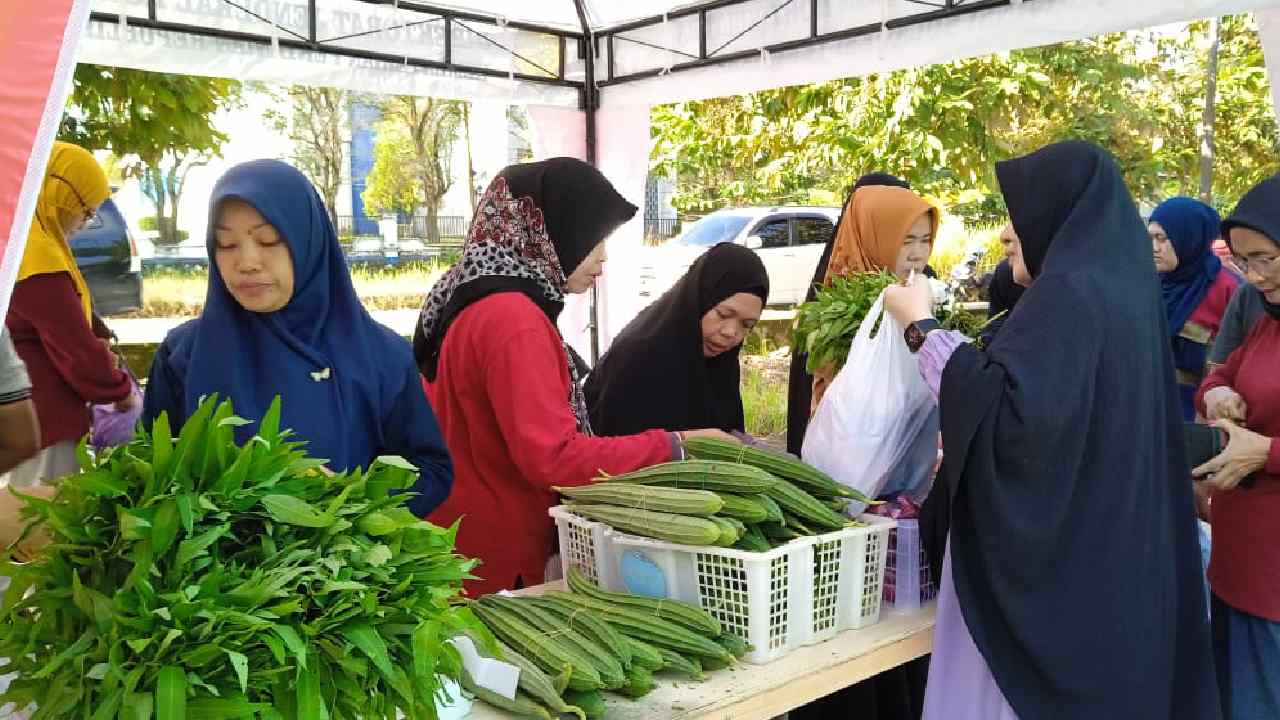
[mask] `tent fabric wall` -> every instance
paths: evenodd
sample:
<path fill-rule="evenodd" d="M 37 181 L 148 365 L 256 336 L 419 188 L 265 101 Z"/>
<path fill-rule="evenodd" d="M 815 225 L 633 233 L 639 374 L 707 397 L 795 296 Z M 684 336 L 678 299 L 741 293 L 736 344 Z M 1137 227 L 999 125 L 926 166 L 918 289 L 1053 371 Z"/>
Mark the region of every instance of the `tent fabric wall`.
<path fill-rule="evenodd" d="M 597 149 L 598 165 L 623 196 L 638 207 L 643 208 L 649 153 L 653 142 L 650 136 L 648 105 L 637 107 L 615 107 L 599 111 L 597 118 Z M 608 239 L 608 259 L 603 277 L 599 280 L 597 317 L 599 349 L 603 352 L 612 340 L 639 310 L 637 279 L 634 272 L 636 255 L 642 244 L 643 230 L 643 210 Z M 583 112 L 561 108 L 531 106 L 529 110 L 534 136 L 535 155 L 540 158 L 567 156 L 585 159 L 585 121 Z M 591 358 L 590 295 L 569 296 L 559 324 L 566 341 L 584 358 Z"/>
<path fill-rule="evenodd" d="M 1273 100 L 1273 109 L 1280 114 L 1280 7 L 1257 12 L 1255 16 L 1257 21 L 1260 40 L 1263 48 L 1268 75 L 1271 80 L 1271 89 Z M 1277 121 L 1280 126 L 1280 115 Z"/>
<path fill-rule="evenodd" d="M 77 46 L 89 14 L 89 0 L 42 0 L 38 3 L 0 3 L 0 258 L 0 317 L 6 315 L 12 290 L 23 253 L 52 144 L 55 138 L 75 67 Z"/>

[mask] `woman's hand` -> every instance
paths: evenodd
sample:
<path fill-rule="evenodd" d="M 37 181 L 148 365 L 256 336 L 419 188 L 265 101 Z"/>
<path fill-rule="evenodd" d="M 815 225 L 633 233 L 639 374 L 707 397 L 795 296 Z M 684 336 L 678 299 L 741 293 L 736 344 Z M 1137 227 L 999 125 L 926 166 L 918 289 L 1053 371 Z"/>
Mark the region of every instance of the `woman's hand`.
<path fill-rule="evenodd" d="M 885 291 L 884 307 L 901 327 L 905 328 L 912 323 L 931 317 L 933 313 L 933 295 L 928 279 L 922 273 L 916 273 L 909 284 L 889 286 Z"/>
<path fill-rule="evenodd" d="M 1227 420 L 1219 420 L 1212 425 L 1226 431 L 1229 437 L 1226 449 L 1216 457 L 1193 470 L 1194 477 L 1208 477 L 1207 482 L 1221 490 L 1228 490 L 1236 487 L 1243 479 L 1265 467 L 1272 443 L 1272 439 L 1241 427 Z"/>
<path fill-rule="evenodd" d="M 1209 390 L 1204 397 L 1206 409 L 1206 418 L 1211 421 L 1227 420 L 1236 423 L 1244 423 L 1247 413 L 1247 406 L 1244 400 L 1233 388 L 1221 386 Z"/>
<path fill-rule="evenodd" d="M 136 408 L 140 400 L 138 393 L 132 389 L 128 396 L 117 402 L 113 406 L 115 411 L 122 413 L 126 413 Z"/>
<path fill-rule="evenodd" d="M 19 515 L 24 504 L 22 500 L 13 494 L 8 487 L 0 488 L 0 547 L 8 547 L 17 541 L 22 535 L 26 522 Z M 21 562 L 29 561 L 38 551 L 40 547 L 49 542 L 50 537 L 43 527 L 33 531 L 23 542 L 14 547 L 14 558 Z M 31 487 L 15 488 L 19 493 L 51 501 L 56 492 L 56 487 L 39 485 Z"/>
<path fill-rule="evenodd" d="M 690 430 L 679 433 L 682 442 L 692 438 L 705 438 L 729 441 L 736 443 L 741 443 L 738 439 L 726 432 L 716 429 L 702 429 L 698 430 Z"/>

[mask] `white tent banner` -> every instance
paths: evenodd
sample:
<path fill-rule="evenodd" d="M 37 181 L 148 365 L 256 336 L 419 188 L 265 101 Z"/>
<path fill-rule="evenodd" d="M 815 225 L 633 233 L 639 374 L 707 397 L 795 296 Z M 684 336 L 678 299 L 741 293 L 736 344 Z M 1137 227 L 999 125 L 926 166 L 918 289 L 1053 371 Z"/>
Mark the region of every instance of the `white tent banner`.
<path fill-rule="evenodd" d="M 333 86 L 361 92 L 573 106 L 579 103 L 579 92 L 573 87 L 523 81 L 515 75 L 555 78 L 561 61 L 558 36 L 460 19 L 447 26 L 442 16 L 347 0 L 319 0 L 317 7 L 314 50 L 288 46 L 290 42 L 309 42 L 310 24 L 306 0 L 272 0 L 231 4 L 217 0 L 156 0 L 156 22 L 170 24 L 157 29 L 144 24 L 149 12 L 146 0 L 96 0 L 94 10 L 111 14 L 112 20 L 94 19 L 82 43 L 79 59 L 84 62 L 160 72 L 211 76 L 276 83 Z M 449 34 L 450 62 L 496 72 L 492 77 L 412 65 L 412 61 L 446 63 L 446 30 Z M 183 26 L 270 38 L 271 42 L 233 37 L 212 37 L 169 28 Z M 383 59 L 371 59 L 341 54 L 349 50 L 377 54 Z"/>
<path fill-rule="evenodd" d="M 697 18 L 693 16 L 618 34 L 613 40 L 615 76 L 675 66 L 678 70 L 601 89 L 602 106 L 647 105 L 740 94 L 784 86 L 806 84 L 946 62 L 998 52 L 1086 38 L 1105 33 L 1280 6 L 1275 0 L 1030 0 L 890 29 L 873 27 L 871 33 L 780 52 L 759 52 L 768 46 L 804 39 L 811 19 L 809 2 L 794 2 L 762 22 L 768 8 L 779 5 L 758 0 L 707 12 L 707 50 L 711 56 L 756 49 L 753 57 L 717 65 L 679 70 L 678 66 L 698 56 Z M 834 33 L 890 24 L 934 8 L 905 0 L 858 2 L 819 0 L 817 21 L 819 33 Z M 714 53 L 720 46 L 757 22 L 761 24 Z M 622 38 L 633 38 L 678 52 L 660 50 Z M 607 75 L 597 70 L 598 81 L 607 82 Z M 597 67 L 607 67 L 607 58 Z"/>

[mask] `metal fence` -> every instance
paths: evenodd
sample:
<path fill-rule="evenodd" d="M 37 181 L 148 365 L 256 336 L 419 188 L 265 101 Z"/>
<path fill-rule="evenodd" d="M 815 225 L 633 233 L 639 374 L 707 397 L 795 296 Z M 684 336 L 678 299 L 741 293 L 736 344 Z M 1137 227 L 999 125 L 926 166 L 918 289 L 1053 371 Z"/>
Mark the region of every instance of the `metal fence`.
<path fill-rule="evenodd" d="M 678 234 L 681 228 L 681 221 L 677 218 L 645 217 L 645 236 L 656 238 L 669 238 Z"/>
<path fill-rule="evenodd" d="M 462 216 L 438 216 L 436 220 L 437 238 L 464 238 L 469 228 L 470 218 Z M 429 238 L 426 216 L 420 215 L 402 219 L 398 224 L 398 239 L 425 240 Z M 372 223 L 376 226 L 377 220 L 350 216 L 338 216 L 337 230 L 340 237 L 364 236 L 356 231 L 358 225 Z M 366 222 L 357 222 L 362 219 Z"/>

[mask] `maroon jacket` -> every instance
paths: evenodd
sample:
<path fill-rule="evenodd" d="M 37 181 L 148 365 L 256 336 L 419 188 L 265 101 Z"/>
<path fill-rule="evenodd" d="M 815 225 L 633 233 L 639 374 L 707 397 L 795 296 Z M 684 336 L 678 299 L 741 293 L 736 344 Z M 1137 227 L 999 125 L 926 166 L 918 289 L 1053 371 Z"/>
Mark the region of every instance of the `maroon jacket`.
<path fill-rule="evenodd" d="M 27 367 L 32 386 L 32 396 L 39 419 L 42 449 L 63 441 L 77 441 L 89 431 L 91 423 L 90 403 L 101 404 L 119 402 L 132 392 L 132 380 L 115 365 L 115 357 L 92 330 L 69 273 L 57 272 L 31 276 L 17 283 L 14 288 L 6 321 L 15 348 Z"/>

